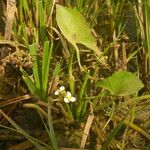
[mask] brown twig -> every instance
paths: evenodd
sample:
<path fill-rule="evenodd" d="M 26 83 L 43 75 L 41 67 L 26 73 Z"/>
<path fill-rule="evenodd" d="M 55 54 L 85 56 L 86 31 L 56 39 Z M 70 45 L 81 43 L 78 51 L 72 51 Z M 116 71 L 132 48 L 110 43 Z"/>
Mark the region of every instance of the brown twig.
<path fill-rule="evenodd" d="M 84 133 L 82 139 L 80 147 L 82 149 L 84 149 L 87 139 L 91 126 L 93 122 L 94 117 L 93 113 L 91 114 L 89 114 L 86 124 L 84 129 Z"/>
<path fill-rule="evenodd" d="M 0 108 L 2 108 L 16 103 L 29 100 L 32 98 L 30 95 L 26 94 L 26 95 L 21 96 L 11 99 L 5 100 L 1 102 L 0 103 Z"/>

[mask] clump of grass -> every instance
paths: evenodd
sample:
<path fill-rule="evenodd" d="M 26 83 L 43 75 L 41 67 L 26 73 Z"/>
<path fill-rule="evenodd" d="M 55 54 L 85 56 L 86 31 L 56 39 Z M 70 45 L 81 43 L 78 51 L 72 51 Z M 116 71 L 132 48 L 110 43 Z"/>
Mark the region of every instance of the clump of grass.
<path fill-rule="evenodd" d="M 150 22 L 149 15 L 150 7 L 149 5 L 150 1 L 148 0 L 149 1 L 141 0 L 143 1 L 138 1 L 138 3 L 137 4 L 133 3 L 133 7 L 135 12 L 138 24 L 139 30 L 139 36 L 141 37 L 142 41 L 141 40 L 143 47 L 143 56 L 145 60 L 144 66 L 144 70 L 145 74 L 149 73 L 150 68 L 149 70 L 150 63 L 149 60 L 150 60 L 149 57 L 150 41 L 149 43 L 150 31 L 149 26 Z"/>

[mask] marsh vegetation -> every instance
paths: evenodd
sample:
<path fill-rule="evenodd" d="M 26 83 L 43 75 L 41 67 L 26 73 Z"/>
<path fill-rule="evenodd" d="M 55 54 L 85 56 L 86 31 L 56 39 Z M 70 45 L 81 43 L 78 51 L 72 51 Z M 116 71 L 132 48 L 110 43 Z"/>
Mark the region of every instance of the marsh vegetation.
<path fill-rule="evenodd" d="M 148 150 L 150 146 L 150 55 L 150 0 L 118 0 L 114 1 L 108 0 L 7 0 L 0 0 L 0 150 L 76 150 L 80 149 L 97 150 Z"/>

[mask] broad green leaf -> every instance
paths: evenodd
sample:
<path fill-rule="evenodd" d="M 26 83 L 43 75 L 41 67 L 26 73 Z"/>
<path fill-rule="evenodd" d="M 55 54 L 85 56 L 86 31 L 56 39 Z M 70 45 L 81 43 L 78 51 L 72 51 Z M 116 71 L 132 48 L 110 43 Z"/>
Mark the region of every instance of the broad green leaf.
<path fill-rule="evenodd" d="M 96 46 L 96 41 L 92 34 L 91 30 L 89 26 L 83 16 L 78 12 L 77 11 L 70 8 L 65 7 L 60 5 L 56 5 L 56 20 L 59 27 L 62 33 L 68 40 L 70 42 L 73 44 L 81 43 L 88 47 L 89 48 L 94 49 L 92 48 Z"/>
<path fill-rule="evenodd" d="M 101 51 L 98 48 L 96 44 L 96 39 L 93 37 L 92 32 L 88 24 L 83 16 L 77 11 L 73 9 L 62 6 L 57 4 L 56 7 L 56 19 L 58 26 L 60 29 L 62 33 L 69 42 L 75 47 L 77 55 L 77 57 L 79 65 L 80 65 L 80 59 L 79 50 L 76 44 L 78 43 L 82 44 L 91 49 L 95 52 L 97 56 L 99 56 L 101 55 Z"/>
<path fill-rule="evenodd" d="M 98 82 L 96 85 L 96 86 L 101 87 L 111 92 L 112 95 L 125 96 L 133 94 L 137 92 L 144 86 L 140 79 L 134 74 L 130 72 L 124 71 L 120 71 L 115 73 L 111 76 L 103 80 Z"/>

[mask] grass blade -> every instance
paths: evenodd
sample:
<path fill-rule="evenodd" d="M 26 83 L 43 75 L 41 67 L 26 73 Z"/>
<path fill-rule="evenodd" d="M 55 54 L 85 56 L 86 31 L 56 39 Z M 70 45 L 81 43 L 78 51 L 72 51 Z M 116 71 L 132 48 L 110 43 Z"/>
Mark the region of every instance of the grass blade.
<path fill-rule="evenodd" d="M 52 54 L 53 47 L 53 43 L 51 43 L 51 46 L 49 42 L 50 41 L 45 41 L 44 44 L 43 56 L 42 65 L 42 92 L 44 97 L 46 97 L 47 91 L 47 87 L 48 79 L 49 71 L 50 61 Z"/>
<path fill-rule="evenodd" d="M 41 144 L 47 146 L 46 144 L 32 137 L 19 126 L 10 118 L 0 109 L 0 112 L 11 124 L 12 125 L 16 128 L 16 130 L 20 131 L 18 132 L 24 135 L 38 150 L 44 150 L 43 146 L 39 145 Z"/>
<path fill-rule="evenodd" d="M 43 2 L 41 1 L 39 1 L 38 4 L 38 8 L 39 22 L 39 31 L 40 39 L 42 42 L 43 43 L 46 39 L 46 27 L 45 29 L 46 24 L 45 19 L 46 21 L 46 16 L 45 18 L 46 12 L 44 10 L 43 6 Z"/>
<path fill-rule="evenodd" d="M 51 112 L 51 108 L 50 99 L 48 99 L 48 120 L 49 130 L 49 134 L 53 147 L 54 150 L 58 150 L 58 146 L 55 134 L 53 126 L 52 116 Z"/>
<path fill-rule="evenodd" d="M 23 79 L 25 82 L 28 88 L 32 95 L 37 96 L 37 95 L 39 92 L 38 93 L 37 89 L 35 85 L 27 73 L 21 68 L 20 70 L 22 74 L 23 78 Z"/>
<path fill-rule="evenodd" d="M 119 123 L 112 131 L 104 144 L 100 150 L 107 150 L 109 145 L 113 139 L 119 131 L 124 123 L 124 118 L 123 120 L 119 122 Z"/>
<path fill-rule="evenodd" d="M 41 71 L 41 67 L 40 60 L 39 61 L 37 54 L 38 56 L 37 51 L 37 47 L 35 43 L 31 45 L 30 44 L 29 49 L 31 54 L 33 58 L 33 73 L 36 86 L 37 90 L 40 91 L 41 91 L 42 79 Z"/>

